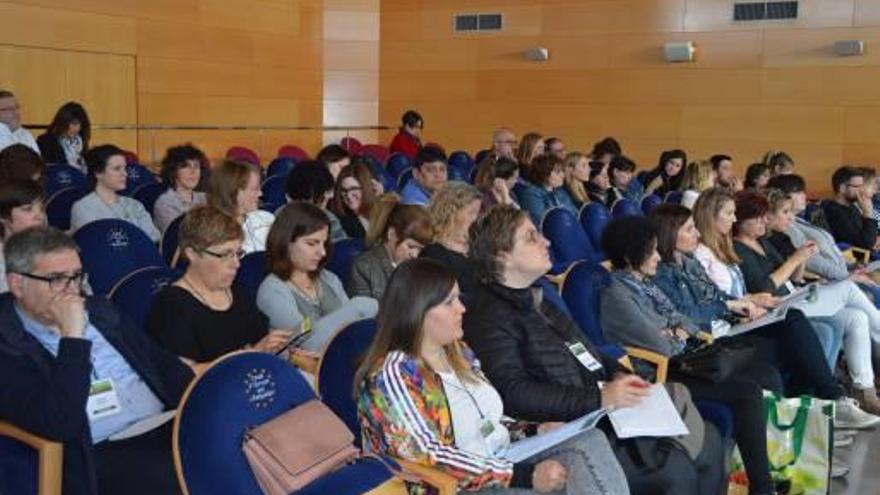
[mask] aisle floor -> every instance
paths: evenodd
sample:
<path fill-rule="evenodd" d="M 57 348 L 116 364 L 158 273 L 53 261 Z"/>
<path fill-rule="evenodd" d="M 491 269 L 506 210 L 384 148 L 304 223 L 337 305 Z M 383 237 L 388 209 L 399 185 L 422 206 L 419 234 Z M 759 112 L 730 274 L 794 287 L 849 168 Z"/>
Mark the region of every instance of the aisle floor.
<path fill-rule="evenodd" d="M 850 447 L 838 449 L 838 455 L 849 464 L 851 470 L 847 477 L 832 481 L 832 495 L 880 495 L 880 428 L 860 433 Z"/>

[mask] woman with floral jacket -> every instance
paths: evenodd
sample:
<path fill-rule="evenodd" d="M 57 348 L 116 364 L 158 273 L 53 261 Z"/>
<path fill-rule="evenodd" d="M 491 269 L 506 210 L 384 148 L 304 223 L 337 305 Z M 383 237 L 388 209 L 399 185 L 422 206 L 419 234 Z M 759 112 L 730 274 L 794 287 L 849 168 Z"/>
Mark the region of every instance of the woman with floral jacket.
<path fill-rule="evenodd" d="M 629 494 L 624 474 L 601 431 L 590 428 L 570 440 L 522 462 L 514 463 L 498 455 L 512 442 L 500 396 L 485 378 L 471 352 L 461 343 L 463 306 L 458 298 L 459 290 L 453 276 L 441 265 L 431 260 L 417 259 L 404 262 L 394 272 L 380 306 L 377 336 L 356 378 L 359 414 L 366 449 L 437 468 L 457 479 L 459 489 L 487 494 L 521 495 L 538 493 L 591 494 Z M 553 428 L 555 423 L 538 426 L 538 432 Z"/>

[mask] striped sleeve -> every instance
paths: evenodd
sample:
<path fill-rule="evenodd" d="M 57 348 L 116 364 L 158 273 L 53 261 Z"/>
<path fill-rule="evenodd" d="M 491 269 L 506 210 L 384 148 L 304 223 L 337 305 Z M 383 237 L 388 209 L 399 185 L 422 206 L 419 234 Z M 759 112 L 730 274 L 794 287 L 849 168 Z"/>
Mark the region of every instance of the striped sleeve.
<path fill-rule="evenodd" d="M 386 360 L 380 374 L 380 381 L 384 386 L 388 401 L 396 426 L 405 431 L 412 445 L 418 451 L 409 453 L 422 459 L 410 459 L 417 462 L 425 462 L 457 479 L 461 488 L 467 490 L 475 490 L 489 486 L 507 486 L 510 482 L 514 465 L 508 461 L 480 456 L 459 449 L 453 445 L 446 445 L 439 438 L 435 428 L 432 429 L 426 414 L 428 407 L 422 391 L 414 382 L 412 375 L 403 365 L 406 356 L 401 353 L 392 353 Z"/>

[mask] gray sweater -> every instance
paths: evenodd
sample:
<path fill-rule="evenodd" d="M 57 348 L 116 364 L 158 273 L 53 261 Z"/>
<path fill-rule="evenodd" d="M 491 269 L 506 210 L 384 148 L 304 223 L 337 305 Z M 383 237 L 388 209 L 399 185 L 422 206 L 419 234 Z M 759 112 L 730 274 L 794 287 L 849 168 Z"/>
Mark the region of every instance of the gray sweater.
<path fill-rule="evenodd" d="M 117 201 L 112 204 L 107 204 L 94 191 L 74 203 L 71 212 L 71 231 L 74 232 L 87 223 L 105 219 L 117 219 L 129 222 L 137 226 L 154 242 L 158 242 L 161 236 L 150 215 L 139 201 L 125 196 L 117 195 Z"/>
<path fill-rule="evenodd" d="M 820 251 L 806 262 L 807 270 L 829 280 L 842 280 L 849 276 L 847 264 L 832 235 L 828 232 L 800 218 L 795 218 L 795 220 L 785 232 L 795 247 L 799 248 L 809 240 L 815 241 Z"/>

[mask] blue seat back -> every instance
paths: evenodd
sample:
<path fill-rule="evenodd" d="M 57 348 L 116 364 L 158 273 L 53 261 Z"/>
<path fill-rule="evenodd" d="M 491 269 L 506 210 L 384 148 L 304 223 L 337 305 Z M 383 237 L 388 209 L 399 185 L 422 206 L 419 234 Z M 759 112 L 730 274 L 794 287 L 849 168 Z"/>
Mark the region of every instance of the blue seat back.
<path fill-rule="evenodd" d="M 396 180 L 385 168 L 379 160 L 372 156 L 368 155 L 362 155 L 363 159 L 370 169 L 375 179 L 381 182 L 386 192 L 394 191 L 396 187 Z"/>
<path fill-rule="evenodd" d="M 38 479 L 39 467 L 39 452 L 32 447 L 11 437 L 0 435 L 0 494 L 33 495 L 39 495 Z"/>
<path fill-rule="evenodd" d="M 612 206 L 611 211 L 612 215 L 616 218 L 627 216 L 641 216 L 643 213 L 639 205 L 630 199 L 626 198 L 619 198 Z"/>
<path fill-rule="evenodd" d="M 144 166 L 137 163 L 130 163 L 126 165 L 126 172 L 127 176 L 126 181 L 126 188 L 120 193 L 127 196 L 132 196 L 134 192 L 144 185 L 150 184 L 154 184 L 158 182 L 156 178 L 150 170 Z"/>
<path fill-rule="evenodd" d="M 662 199 L 659 195 L 655 194 L 651 194 L 643 198 L 641 205 L 642 211 L 644 215 L 648 215 L 658 206 L 663 203 Z"/>
<path fill-rule="evenodd" d="M 491 152 L 491 150 L 489 149 L 484 149 L 477 152 L 474 157 L 474 164 L 478 164 L 482 163 Z"/>
<path fill-rule="evenodd" d="M 683 197 L 683 191 L 669 191 L 664 198 L 664 202 L 668 203 L 677 204 L 681 204 Z"/>
<path fill-rule="evenodd" d="M 386 146 L 374 144 L 368 144 L 363 146 L 360 152 L 363 156 L 368 156 L 376 160 L 380 164 L 384 164 L 389 156 L 390 154 Z"/>
<path fill-rule="evenodd" d="M 48 224 L 61 230 L 67 231 L 70 227 L 72 205 L 90 192 L 84 187 L 75 186 L 62 189 L 57 191 L 49 197 L 46 203 L 46 215 Z"/>
<path fill-rule="evenodd" d="M 574 320 L 592 343 L 598 346 L 606 345 L 600 323 L 600 316 L 599 307 L 601 290 L 610 284 L 610 275 L 601 265 L 581 262 L 574 265 L 567 274 L 561 288 L 562 298 L 566 303 Z"/>
<path fill-rule="evenodd" d="M 242 452 L 243 436 L 248 429 L 263 424 L 297 406 L 315 398 L 314 393 L 299 372 L 289 364 L 274 355 L 256 352 L 238 352 L 219 358 L 190 385 L 181 402 L 175 424 L 175 462 L 185 482 L 190 495 L 203 495 L 224 493 L 242 495 L 263 495 Z"/>
<path fill-rule="evenodd" d="M 335 274 L 343 283 L 347 285 L 355 259 L 363 253 L 366 249 L 364 240 L 360 238 L 348 238 L 337 241 L 333 243 L 331 255 L 325 267 Z"/>
<path fill-rule="evenodd" d="M 401 192 L 406 185 L 413 177 L 413 172 L 412 168 L 407 168 L 398 176 L 397 183 L 397 190 Z"/>
<path fill-rule="evenodd" d="M 404 171 L 412 166 L 411 160 L 407 156 L 400 153 L 393 153 L 386 159 L 386 170 L 397 180 Z"/>
<path fill-rule="evenodd" d="M 234 283 L 243 290 L 252 300 L 256 300 L 256 295 L 260 285 L 267 275 L 266 255 L 265 251 L 255 251 L 244 256 L 241 260 L 239 268 L 236 274 Z"/>
<path fill-rule="evenodd" d="M 544 236 L 551 241 L 550 249 L 555 263 L 568 263 L 576 260 L 587 259 L 595 260 L 596 256 L 585 233 L 574 214 L 564 207 L 554 207 L 547 211 L 543 216 L 540 228 Z"/>
<path fill-rule="evenodd" d="M 606 206 L 597 202 L 592 202 L 583 206 L 580 211 L 579 216 L 580 223 L 587 235 L 592 247 L 599 257 L 604 259 L 601 242 L 602 234 L 609 221 L 611 216 L 610 212 Z"/>
<path fill-rule="evenodd" d="M 131 273 L 126 276 L 110 290 L 109 296 L 118 308 L 132 320 L 139 329 L 143 329 L 154 299 L 157 293 L 166 286 L 172 283 L 178 278 L 178 274 L 169 268 L 163 267 L 146 267 Z"/>
<path fill-rule="evenodd" d="M 160 243 L 160 249 L 162 256 L 165 261 L 166 265 L 171 266 L 179 244 L 179 236 L 180 226 L 186 214 L 182 214 L 173 220 L 167 227 L 163 233 Z"/>
<path fill-rule="evenodd" d="M 451 165 L 447 167 L 447 179 L 450 181 L 454 181 L 469 182 L 469 173 L 457 166 Z"/>
<path fill-rule="evenodd" d="M 635 177 L 635 179 L 639 181 L 641 183 L 643 187 L 648 185 L 647 184 L 647 179 L 650 173 L 650 171 L 645 170 L 638 172 Z"/>
<path fill-rule="evenodd" d="M 570 316 L 571 312 L 560 294 L 559 289 L 551 280 L 546 277 L 540 277 L 534 284 L 542 289 L 543 298 L 552 304 L 558 309 Z"/>
<path fill-rule="evenodd" d="M 167 190 L 167 186 L 160 182 L 153 182 L 155 183 L 144 184 L 140 186 L 132 193 L 132 197 L 140 202 L 152 216 L 154 206 L 158 198 Z"/>
<path fill-rule="evenodd" d="M 296 164 L 296 159 L 289 157 L 280 157 L 273 160 L 266 169 L 266 177 L 281 176 L 286 177 L 295 166 Z"/>
<path fill-rule="evenodd" d="M 52 165 L 45 168 L 44 183 L 46 196 L 51 197 L 62 189 L 73 188 L 87 188 L 88 182 L 86 175 L 77 168 L 67 165 Z"/>
<path fill-rule="evenodd" d="M 361 437 L 356 404 L 353 394 L 355 373 L 373 340 L 377 331 L 375 319 L 365 319 L 351 323 L 337 333 L 327 345 L 319 365 L 317 381 L 318 392 L 323 402 L 342 420 L 355 435 L 357 445 L 360 446 Z"/>
<path fill-rule="evenodd" d="M 287 202 L 285 185 L 286 185 L 287 176 L 277 175 L 266 178 L 262 185 L 261 209 L 273 213 Z"/>
<path fill-rule="evenodd" d="M 465 151 L 459 150 L 451 153 L 448 159 L 448 165 L 459 169 L 467 176 L 469 175 L 471 170 L 474 166 L 474 159 Z"/>
<path fill-rule="evenodd" d="M 105 219 L 86 224 L 76 231 L 73 237 L 80 249 L 80 254 L 84 270 L 88 273 L 91 286 L 96 295 L 107 295 L 111 288 L 125 276 L 141 268 L 166 265 L 156 246 L 140 228 L 126 221 L 114 219 Z"/>

